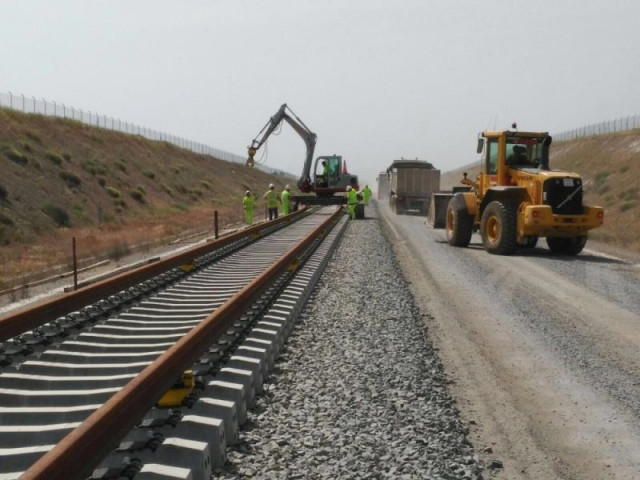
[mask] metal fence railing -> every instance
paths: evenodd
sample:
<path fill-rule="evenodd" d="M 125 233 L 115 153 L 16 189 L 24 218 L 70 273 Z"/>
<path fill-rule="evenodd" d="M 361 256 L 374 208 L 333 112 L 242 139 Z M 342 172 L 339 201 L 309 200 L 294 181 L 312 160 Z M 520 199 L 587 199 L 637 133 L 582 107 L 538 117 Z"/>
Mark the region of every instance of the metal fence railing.
<path fill-rule="evenodd" d="M 246 158 L 241 156 L 194 141 L 162 132 L 87 110 L 80 109 L 60 103 L 14 93 L 10 92 L 6 93 L 0 92 L 0 107 L 21 111 L 25 113 L 37 114 L 72 119 L 89 125 L 130 134 L 139 135 L 151 140 L 167 142 L 196 153 L 208 155 L 230 162 L 245 163 Z"/>
<path fill-rule="evenodd" d="M 640 128 L 640 115 L 622 117 L 617 119 L 589 125 L 555 134 L 553 136 L 553 140 L 558 141 L 569 140 L 587 136 L 599 135 L 603 134 L 621 132 Z"/>

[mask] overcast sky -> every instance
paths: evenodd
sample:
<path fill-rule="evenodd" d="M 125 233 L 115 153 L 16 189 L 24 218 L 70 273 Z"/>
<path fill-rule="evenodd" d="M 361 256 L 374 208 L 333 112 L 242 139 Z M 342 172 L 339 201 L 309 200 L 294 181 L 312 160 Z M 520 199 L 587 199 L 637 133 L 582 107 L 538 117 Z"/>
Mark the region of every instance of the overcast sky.
<path fill-rule="evenodd" d="M 505 129 L 515 120 L 521 129 L 558 132 L 592 123 L 640 113 L 640 0 L 437 0 L 211 0 L 203 1 L 133 0 L 0 0 L 0 91 L 45 98 L 191 139 L 240 155 L 282 103 L 286 103 L 319 136 L 315 155 L 342 154 L 363 184 L 374 186 L 377 174 L 399 157 L 426 159 L 444 171 L 475 161 L 476 133 L 486 128 Z M 267 165 L 300 174 L 305 153 L 304 143 L 289 126 L 268 141 Z"/>

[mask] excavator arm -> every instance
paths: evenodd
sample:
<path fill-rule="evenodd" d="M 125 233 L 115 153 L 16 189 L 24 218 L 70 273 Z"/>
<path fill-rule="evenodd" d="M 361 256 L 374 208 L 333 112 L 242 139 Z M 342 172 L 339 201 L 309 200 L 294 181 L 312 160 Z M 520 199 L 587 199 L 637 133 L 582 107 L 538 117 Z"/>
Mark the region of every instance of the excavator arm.
<path fill-rule="evenodd" d="M 302 173 L 298 181 L 298 188 L 303 192 L 310 192 L 312 187 L 310 173 L 317 137 L 293 112 L 286 104 L 283 104 L 276 113 L 261 130 L 248 148 L 248 158 L 246 162 L 246 166 L 254 166 L 254 156 L 257 151 L 284 120 L 298 133 L 305 143 L 306 147 L 306 157 Z"/>

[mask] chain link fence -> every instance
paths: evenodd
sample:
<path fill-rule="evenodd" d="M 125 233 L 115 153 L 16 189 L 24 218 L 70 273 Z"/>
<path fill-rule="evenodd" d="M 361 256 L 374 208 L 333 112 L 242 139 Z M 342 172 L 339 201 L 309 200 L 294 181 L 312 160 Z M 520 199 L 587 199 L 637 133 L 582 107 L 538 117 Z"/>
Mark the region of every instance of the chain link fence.
<path fill-rule="evenodd" d="M 82 123 L 98 127 L 130 134 L 138 135 L 156 141 L 164 141 L 199 154 L 209 155 L 226 161 L 245 164 L 246 158 L 232 153 L 197 142 L 162 132 L 87 110 L 80 109 L 60 103 L 14 93 L 10 92 L 6 93 L 0 92 L 0 108 L 7 108 L 28 113 L 72 119 Z"/>
<path fill-rule="evenodd" d="M 640 115 L 636 115 L 634 116 L 629 116 L 599 123 L 585 126 L 553 135 L 554 141 L 559 141 L 570 140 L 582 137 L 611 133 L 621 132 L 640 128 Z"/>

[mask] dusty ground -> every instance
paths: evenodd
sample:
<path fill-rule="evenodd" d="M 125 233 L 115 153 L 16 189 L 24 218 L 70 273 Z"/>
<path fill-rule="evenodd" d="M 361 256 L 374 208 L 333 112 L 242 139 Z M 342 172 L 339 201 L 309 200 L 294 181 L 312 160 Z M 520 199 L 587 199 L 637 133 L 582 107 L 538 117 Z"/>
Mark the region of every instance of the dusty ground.
<path fill-rule="evenodd" d="M 549 480 L 554 479 L 636 479 L 640 478 L 640 325 L 640 265 L 633 259 L 623 260 L 586 251 L 576 258 L 552 257 L 543 242 L 536 248 L 509 258 L 486 254 L 475 236 L 469 249 L 458 249 L 446 245 L 444 231 L 435 231 L 425 226 L 423 218 L 407 216 L 397 217 L 383 208 L 381 222 L 393 244 L 418 303 L 427 316 L 426 321 L 449 375 L 451 392 L 457 399 L 464 418 L 471 423 L 471 441 L 485 462 L 496 458 L 504 463 L 504 469 L 496 474 L 497 478 Z"/>

